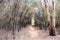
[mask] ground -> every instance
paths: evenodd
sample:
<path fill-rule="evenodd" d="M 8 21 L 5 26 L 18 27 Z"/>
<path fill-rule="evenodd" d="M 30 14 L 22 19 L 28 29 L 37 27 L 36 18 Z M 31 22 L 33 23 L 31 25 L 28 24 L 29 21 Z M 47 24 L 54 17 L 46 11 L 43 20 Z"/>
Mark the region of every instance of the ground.
<path fill-rule="evenodd" d="M 37 28 L 30 25 L 28 26 L 27 27 L 22 29 L 20 32 L 16 31 L 15 32 L 15 39 L 13 39 L 13 36 L 11 31 L 9 32 L 5 32 L 4 30 L 0 30 L 0 40 L 60 40 L 60 35 L 54 36 L 49 36 L 48 31 L 40 30 Z"/>

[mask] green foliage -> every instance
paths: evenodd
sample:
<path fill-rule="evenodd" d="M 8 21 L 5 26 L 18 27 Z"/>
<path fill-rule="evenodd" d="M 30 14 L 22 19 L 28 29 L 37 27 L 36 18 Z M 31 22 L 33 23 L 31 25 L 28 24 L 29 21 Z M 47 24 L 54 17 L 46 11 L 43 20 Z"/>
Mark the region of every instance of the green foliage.
<path fill-rule="evenodd" d="M 24 1 L 25 0 L 21 1 L 23 2 L 21 5 L 17 3 L 18 4 L 14 4 L 12 7 L 12 10 L 9 10 L 9 12 L 6 12 L 4 16 L 3 14 L 4 17 L 1 19 L 0 20 L 0 29 L 2 26 L 2 29 L 6 30 L 5 29 L 9 30 L 13 30 L 14 28 L 18 30 L 19 29 L 22 27 L 24 27 L 31 24 L 32 15 L 34 15 L 35 19 L 35 25 L 41 27 L 43 26 L 44 28 L 48 23 L 47 22 L 46 11 L 43 5 L 42 6 L 42 2 L 35 1 L 31 2 L 33 0 L 28 0 Z M 56 16 L 57 14 L 56 21 L 56 25 L 60 25 L 60 7 L 58 6 L 56 6 Z M 49 8 L 49 12 L 51 13 L 52 16 L 52 6 L 50 4 Z M 37 12 L 35 11 L 33 11 L 35 7 L 39 9 L 38 10 Z M 29 4 L 26 3 L 31 3 L 30 7 L 29 5 L 28 7 Z M 57 2 L 57 4 L 59 4 L 59 0 Z M 24 5 L 24 3 L 25 3 L 25 4 Z"/>

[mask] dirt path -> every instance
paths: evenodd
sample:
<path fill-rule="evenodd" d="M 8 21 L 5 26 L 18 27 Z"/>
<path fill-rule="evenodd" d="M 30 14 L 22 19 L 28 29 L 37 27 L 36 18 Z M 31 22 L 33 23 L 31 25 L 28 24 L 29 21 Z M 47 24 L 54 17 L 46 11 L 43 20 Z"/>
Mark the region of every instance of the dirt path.
<path fill-rule="evenodd" d="M 30 25 L 28 26 L 25 28 L 24 28 L 19 32 L 16 31 L 15 34 L 15 39 L 13 39 L 13 35 L 11 33 L 13 32 L 8 32 L 8 33 L 2 30 L 0 30 L 0 40 L 60 40 L 60 36 L 59 35 L 52 37 L 54 36 L 49 36 L 47 31 L 41 30 L 37 30 L 39 29 Z"/>

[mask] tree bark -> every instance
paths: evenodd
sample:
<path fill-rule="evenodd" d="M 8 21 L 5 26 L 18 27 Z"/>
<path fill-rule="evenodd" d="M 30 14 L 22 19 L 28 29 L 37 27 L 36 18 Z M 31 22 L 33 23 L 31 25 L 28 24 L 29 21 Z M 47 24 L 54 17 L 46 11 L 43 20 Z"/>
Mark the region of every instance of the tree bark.
<path fill-rule="evenodd" d="M 56 35 L 55 32 L 55 3 L 53 3 L 53 16 L 51 17 L 49 12 L 48 7 L 46 0 L 44 0 L 44 3 L 46 11 L 47 18 L 49 30 L 49 35 L 51 36 L 55 36 Z"/>
<path fill-rule="evenodd" d="M 46 1 L 47 0 L 44 0 L 45 9 L 46 9 L 47 20 L 50 25 L 50 14 L 48 8 Z"/>
<path fill-rule="evenodd" d="M 51 31 L 50 35 L 55 36 L 56 34 L 55 22 L 55 0 L 52 0 L 52 8 L 53 12 L 52 10 L 52 15 L 51 22 L 52 20 L 51 25 Z"/>
<path fill-rule="evenodd" d="M 34 15 L 33 13 L 31 21 L 31 25 L 34 26 L 35 24 Z"/>

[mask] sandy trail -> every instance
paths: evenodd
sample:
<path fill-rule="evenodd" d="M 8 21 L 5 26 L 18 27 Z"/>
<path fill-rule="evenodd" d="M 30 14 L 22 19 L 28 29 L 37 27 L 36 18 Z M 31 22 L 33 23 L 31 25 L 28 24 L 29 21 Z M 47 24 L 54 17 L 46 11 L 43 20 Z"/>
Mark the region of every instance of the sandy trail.
<path fill-rule="evenodd" d="M 13 39 L 13 35 L 11 33 L 13 32 L 6 32 L 2 30 L 0 30 L 0 40 L 60 40 L 60 35 L 54 36 L 49 36 L 47 31 L 42 30 L 38 30 L 37 28 L 30 25 L 28 26 L 25 28 L 24 28 L 19 32 L 15 31 L 15 39 Z"/>

